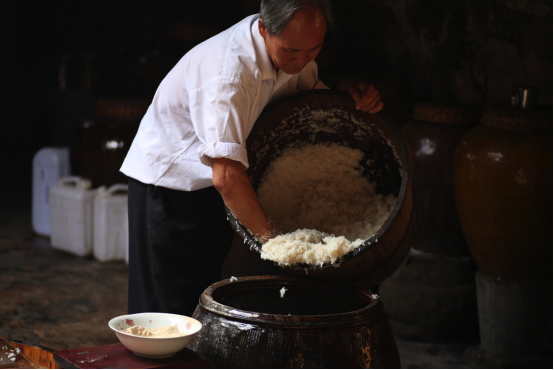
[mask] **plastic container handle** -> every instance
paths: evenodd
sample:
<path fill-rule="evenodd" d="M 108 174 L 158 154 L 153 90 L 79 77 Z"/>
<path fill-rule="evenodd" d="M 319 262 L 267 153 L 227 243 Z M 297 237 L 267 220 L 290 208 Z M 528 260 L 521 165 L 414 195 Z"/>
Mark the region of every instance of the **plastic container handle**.
<path fill-rule="evenodd" d="M 103 186 L 100 190 L 98 194 L 99 197 L 107 197 L 113 194 L 118 191 L 123 191 L 127 193 L 128 191 L 128 185 L 124 184 L 115 184 L 113 185 L 107 189 L 106 190 Z"/>
<path fill-rule="evenodd" d="M 59 178 L 58 185 L 65 186 L 69 184 L 74 183 L 76 187 L 86 190 L 90 189 L 91 188 L 91 184 L 90 180 L 75 176 L 71 176 L 67 177 L 64 177 L 60 179 Z"/>
<path fill-rule="evenodd" d="M 118 191 L 121 191 L 128 192 L 128 185 L 124 184 L 114 184 L 105 191 L 109 194 L 112 194 Z"/>

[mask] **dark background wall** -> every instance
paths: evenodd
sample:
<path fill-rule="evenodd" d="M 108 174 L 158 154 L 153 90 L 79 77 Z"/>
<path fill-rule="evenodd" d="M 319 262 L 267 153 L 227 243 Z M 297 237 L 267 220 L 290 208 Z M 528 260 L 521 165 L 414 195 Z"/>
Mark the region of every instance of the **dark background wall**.
<path fill-rule="evenodd" d="M 11 194 L 30 204 L 32 159 L 39 149 L 46 146 L 68 146 L 84 119 L 93 115 L 97 98 L 151 99 L 159 82 L 178 60 L 193 46 L 258 10 L 259 0 L 212 0 L 196 1 L 174 0 L 95 1 L 85 2 L 22 0 L 0 5 L 2 32 L 2 102 L 0 110 L 0 190 L 5 198 Z M 384 100 L 395 99 L 475 104 L 483 107 L 509 101 L 513 84 L 533 85 L 539 87 L 539 103 L 552 106 L 552 1 L 543 0 L 331 0 L 335 11 L 336 31 L 330 34 L 318 59 L 321 78 L 332 88 L 343 88 L 356 79 L 372 80 L 380 89 Z"/>

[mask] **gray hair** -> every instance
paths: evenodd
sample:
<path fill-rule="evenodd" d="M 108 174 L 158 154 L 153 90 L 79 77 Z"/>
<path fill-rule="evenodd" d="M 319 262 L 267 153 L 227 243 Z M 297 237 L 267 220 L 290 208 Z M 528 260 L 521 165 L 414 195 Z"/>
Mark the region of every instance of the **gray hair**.
<path fill-rule="evenodd" d="M 334 23 L 333 21 L 332 10 L 329 0 L 262 0 L 260 8 L 261 18 L 269 34 L 273 36 L 281 34 L 281 33 L 296 11 L 301 9 L 312 8 L 320 10 L 325 17 L 328 28 L 332 28 Z"/>

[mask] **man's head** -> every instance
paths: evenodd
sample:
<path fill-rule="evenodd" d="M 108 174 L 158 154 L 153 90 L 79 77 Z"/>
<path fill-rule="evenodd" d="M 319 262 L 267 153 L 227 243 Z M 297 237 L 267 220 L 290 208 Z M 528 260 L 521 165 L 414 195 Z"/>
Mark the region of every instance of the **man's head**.
<path fill-rule="evenodd" d="M 327 28 L 333 22 L 329 0 L 262 0 L 261 7 L 261 18 L 259 22 L 259 31 L 265 41 L 266 47 L 273 64 L 274 70 L 281 69 L 288 74 L 297 74 L 311 61 L 316 57 L 321 49 Z"/>

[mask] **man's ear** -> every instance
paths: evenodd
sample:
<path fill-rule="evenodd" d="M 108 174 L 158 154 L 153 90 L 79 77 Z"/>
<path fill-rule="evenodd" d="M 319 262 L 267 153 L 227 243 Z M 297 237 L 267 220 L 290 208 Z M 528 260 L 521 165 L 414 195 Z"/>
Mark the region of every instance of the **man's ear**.
<path fill-rule="evenodd" d="M 258 20 L 258 26 L 260 34 L 264 39 L 266 39 L 268 35 L 268 32 L 266 28 L 265 27 L 263 20 L 260 17 Z"/>

